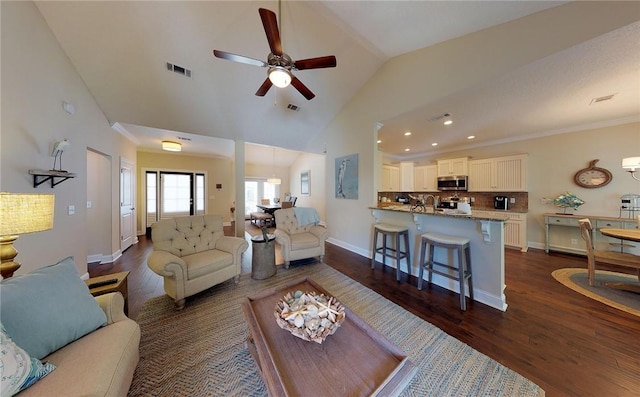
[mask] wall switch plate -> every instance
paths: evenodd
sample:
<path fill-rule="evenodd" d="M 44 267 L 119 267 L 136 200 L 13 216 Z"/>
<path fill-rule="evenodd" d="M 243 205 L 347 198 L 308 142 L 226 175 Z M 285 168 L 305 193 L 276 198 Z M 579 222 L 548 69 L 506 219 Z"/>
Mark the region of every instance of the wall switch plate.
<path fill-rule="evenodd" d="M 471 203 L 475 203 L 475 197 L 470 197 L 470 201 Z"/>
<path fill-rule="evenodd" d="M 69 205 L 68 208 L 68 215 L 74 215 L 75 213 L 75 206 L 73 205 Z"/>
<path fill-rule="evenodd" d="M 91 201 L 87 201 L 87 207 L 88 209 L 92 208 L 92 203 Z"/>
<path fill-rule="evenodd" d="M 578 243 L 577 239 L 571 239 L 571 244 L 573 245 L 577 245 Z"/>
<path fill-rule="evenodd" d="M 515 204 L 516 200 L 515 198 L 510 198 L 510 202 L 511 204 Z"/>

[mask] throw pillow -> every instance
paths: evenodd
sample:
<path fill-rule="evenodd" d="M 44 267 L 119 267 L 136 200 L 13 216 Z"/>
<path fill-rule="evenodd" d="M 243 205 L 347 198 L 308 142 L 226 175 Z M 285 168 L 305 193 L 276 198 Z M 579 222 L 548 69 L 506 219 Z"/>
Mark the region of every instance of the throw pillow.
<path fill-rule="evenodd" d="M 7 333 L 4 326 L 0 323 L 0 395 L 10 397 L 32 385 L 55 369 L 55 366 L 49 363 L 43 363 L 36 359 L 29 356 L 28 353 L 15 344 Z"/>
<path fill-rule="evenodd" d="M 0 319 L 14 342 L 32 356 L 41 359 L 62 347 L 106 324 L 106 315 L 89 292 L 88 287 L 79 277 L 72 257 L 68 257 L 53 265 L 39 269 L 27 274 L 3 280 L 0 284 Z"/>

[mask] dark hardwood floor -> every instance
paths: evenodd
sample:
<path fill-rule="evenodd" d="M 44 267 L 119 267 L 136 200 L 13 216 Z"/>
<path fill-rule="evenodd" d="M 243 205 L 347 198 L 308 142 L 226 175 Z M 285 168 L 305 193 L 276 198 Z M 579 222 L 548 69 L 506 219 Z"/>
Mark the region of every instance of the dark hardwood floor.
<path fill-rule="evenodd" d="M 428 286 L 422 291 L 417 290 L 415 277 L 405 276 L 399 285 L 395 280 L 395 269 L 382 269 L 379 263 L 375 270 L 370 270 L 370 259 L 327 243 L 324 262 L 389 299 L 460 340 L 531 380 L 543 388 L 548 396 L 640 396 L 640 317 L 612 308 L 574 292 L 553 279 L 551 272 L 560 267 L 586 267 L 586 258 L 532 249 L 527 253 L 506 249 L 506 292 L 508 308 L 505 313 L 476 302 L 468 302 L 467 312 L 460 312 L 458 295 L 437 286 Z M 135 319 L 143 303 L 149 298 L 163 294 L 162 278 L 148 269 L 146 259 L 151 250 L 151 241 L 142 235 L 139 242 L 125 251 L 122 257 L 112 264 L 89 265 L 89 273 L 93 276 L 129 270 L 129 316 Z M 244 263 L 250 260 L 250 253 L 245 253 Z"/>

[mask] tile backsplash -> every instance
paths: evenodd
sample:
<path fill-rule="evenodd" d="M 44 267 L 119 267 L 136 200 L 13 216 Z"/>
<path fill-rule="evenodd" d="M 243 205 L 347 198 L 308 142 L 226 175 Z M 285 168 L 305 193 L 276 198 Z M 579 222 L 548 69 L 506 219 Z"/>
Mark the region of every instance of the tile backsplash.
<path fill-rule="evenodd" d="M 494 210 L 494 196 L 505 196 L 511 199 L 515 199 L 515 203 L 509 203 L 509 211 L 520 212 L 528 212 L 528 192 L 458 192 L 457 197 L 468 197 L 472 200 L 471 207 L 480 210 Z M 401 199 L 405 198 L 409 198 L 409 195 L 415 196 L 420 195 L 431 194 L 437 197 L 441 200 L 446 200 L 454 196 L 454 192 L 379 192 L 378 197 L 378 202 L 381 203 L 387 200 L 390 202 L 397 202 Z"/>

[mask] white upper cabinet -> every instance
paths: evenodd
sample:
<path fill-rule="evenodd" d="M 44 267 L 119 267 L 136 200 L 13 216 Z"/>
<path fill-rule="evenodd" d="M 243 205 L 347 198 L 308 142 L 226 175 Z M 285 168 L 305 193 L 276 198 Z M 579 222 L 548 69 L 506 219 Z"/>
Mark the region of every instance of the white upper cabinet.
<path fill-rule="evenodd" d="M 388 165 L 382 165 L 382 179 L 380 185 L 380 191 L 390 191 L 392 192 L 399 191 L 400 183 L 400 172 L 399 167 Z"/>
<path fill-rule="evenodd" d="M 437 165 L 428 165 L 426 166 L 420 166 L 414 168 L 414 191 L 425 192 L 437 192 L 437 183 L 438 169 Z"/>
<path fill-rule="evenodd" d="M 463 176 L 468 175 L 468 157 L 463 157 L 461 158 L 455 158 L 443 160 L 438 160 L 437 162 L 438 176 L 443 176 L 458 175 Z"/>
<path fill-rule="evenodd" d="M 401 162 L 399 168 L 399 173 L 400 183 L 399 190 L 402 192 L 412 192 L 414 189 L 414 164 L 411 162 Z"/>
<path fill-rule="evenodd" d="M 520 191 L 527 192 L 527 154 L 522 155 L 518 155 L 469 161 L 468 166 L 469 170 L 468 179 L 468 191 L 473 192 L 499 192 L 504 191 L 515 192 Z"/>

